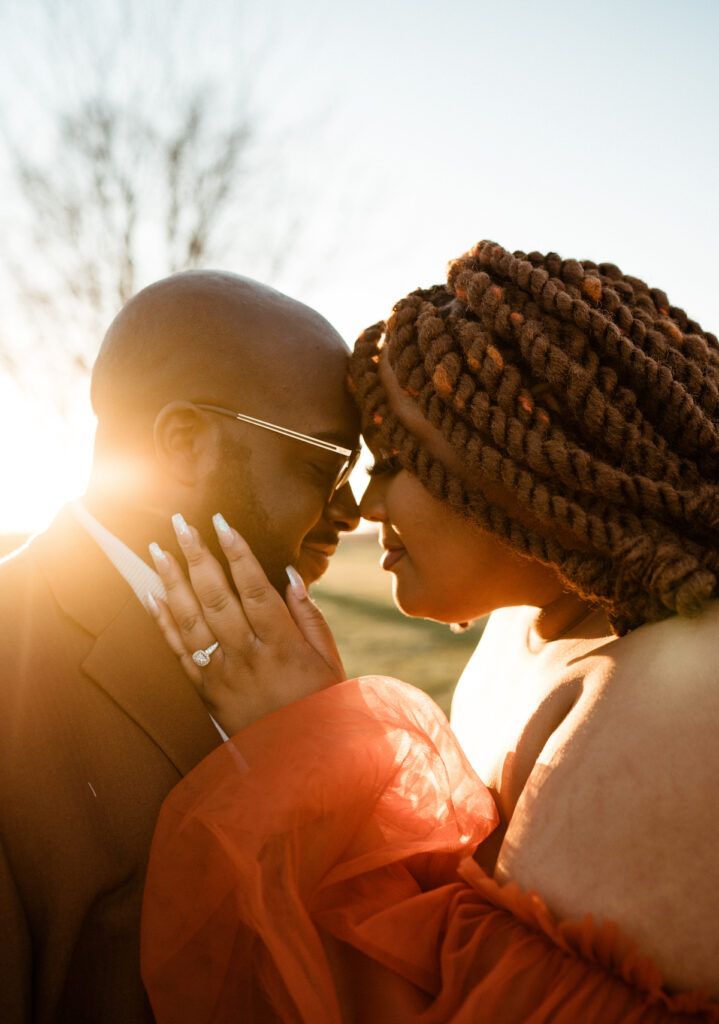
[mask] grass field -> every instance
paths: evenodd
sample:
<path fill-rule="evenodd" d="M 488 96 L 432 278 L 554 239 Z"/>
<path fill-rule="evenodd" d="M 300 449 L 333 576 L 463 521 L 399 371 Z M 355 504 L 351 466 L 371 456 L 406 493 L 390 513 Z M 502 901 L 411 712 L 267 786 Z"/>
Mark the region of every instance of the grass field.
<path fill-rule="evenodd" d="M 482 621 L 460 636 L 452 634 L 447 626 L 428 621 L 405 618 L 394 606 L 391 595 L 391 576 L 379 568 L 380 551 L 375 534 L 362 534 L 344 538 L 325 576 L 311 590 L 332 628 L 349 678 L 364 674 L 381 674 L 397 677 L 422 688 L 448 713 L 454 687 L 481 634 Z M 0 557 L 24 542 L 24 535 L 0 536 Z"/>

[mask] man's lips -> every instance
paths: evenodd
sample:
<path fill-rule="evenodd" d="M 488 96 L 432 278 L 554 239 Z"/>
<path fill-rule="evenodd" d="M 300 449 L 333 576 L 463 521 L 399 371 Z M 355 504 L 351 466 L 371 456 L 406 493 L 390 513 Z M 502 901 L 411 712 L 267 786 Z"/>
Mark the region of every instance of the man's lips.
<path fill-rule="evenodd" d="M 301 544 L 300 551 L 309 561 L 311 566 L 314 562 L 314 567 L 311 573 L 313 581 L 317 579 L 324 574 L 329 566 L 330 559 L 335 552 L 338 546 L 337 542 L 321 542 L 306 542 Z"/>
<path fill-rule="evenodd" d="M 317 553 L 329 559 L 333 556 L 337 548 L 337 543 L 312 543 L 304 542 L 301 546 L 303 550 Z"/>

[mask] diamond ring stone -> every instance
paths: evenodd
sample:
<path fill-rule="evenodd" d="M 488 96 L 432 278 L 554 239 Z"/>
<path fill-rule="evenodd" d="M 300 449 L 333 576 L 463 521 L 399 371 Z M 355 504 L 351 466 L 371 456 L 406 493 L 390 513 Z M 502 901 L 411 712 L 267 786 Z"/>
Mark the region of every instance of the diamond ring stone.
<path fill-rule="evenodd" d="M 199 667 L 206 667 L 210 662 L 211 656 L 219 646 L 219 642 L 215 642 L 205 649 L 199 649 L 192 653 L 191 657 L 194 663 Z"/>

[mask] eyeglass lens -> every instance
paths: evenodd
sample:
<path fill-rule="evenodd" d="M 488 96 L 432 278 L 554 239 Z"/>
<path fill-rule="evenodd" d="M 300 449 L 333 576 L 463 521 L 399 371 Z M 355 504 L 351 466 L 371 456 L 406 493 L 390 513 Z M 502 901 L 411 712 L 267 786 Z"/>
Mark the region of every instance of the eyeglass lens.
<path fill-rule="evenodd" d="M 359 458 L 359 452 L 355 452 L 344 460 L 332 489 L 330 496 L 330 501 L 334 494 L 348 483 L 354 468 Z"/>

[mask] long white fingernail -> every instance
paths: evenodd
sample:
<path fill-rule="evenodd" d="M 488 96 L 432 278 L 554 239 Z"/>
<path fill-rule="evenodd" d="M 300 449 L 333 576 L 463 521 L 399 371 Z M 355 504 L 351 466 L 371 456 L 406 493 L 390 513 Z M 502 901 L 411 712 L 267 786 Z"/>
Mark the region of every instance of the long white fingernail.
<path fill-rule="evenodd" d="M 233 531 L 225 519 L 220 513 L 216 513 L 212 518 L 213 523 L 218 539 L 223 546 L 227 547 L 232 543 L 233 537 Z"/>
<path fill-rule="evenodd" d="M 169 562 L 166 555 L 157 543 L 153 541 L 149 546 L 149 551 L 156 567 L 159 572 L 167 571 L 169 567 Z"/>
<path fill-rule="evenodd" d="M 159 607 L 155 598 L 152 592 L 148 591 L 145 596 L 145 603 L 148 610 L 155 618 L 159 616 Z"/>
<path fill-rule="evenodd" d="M 193 539 L 189 528 L 184 518 L 181 513 L 177 513 L 172 516 L 172 524 L 179 543 L 184 546 L 190 545 Z"/>
<path fill-rule="evenodd" d="M 296 569 L 292 566 L 287 566 L 286 571 L 290 584 L 295 595 L 299 600 L 303 600 L 307 598 L 307 588 L 302 578 Z"/>

